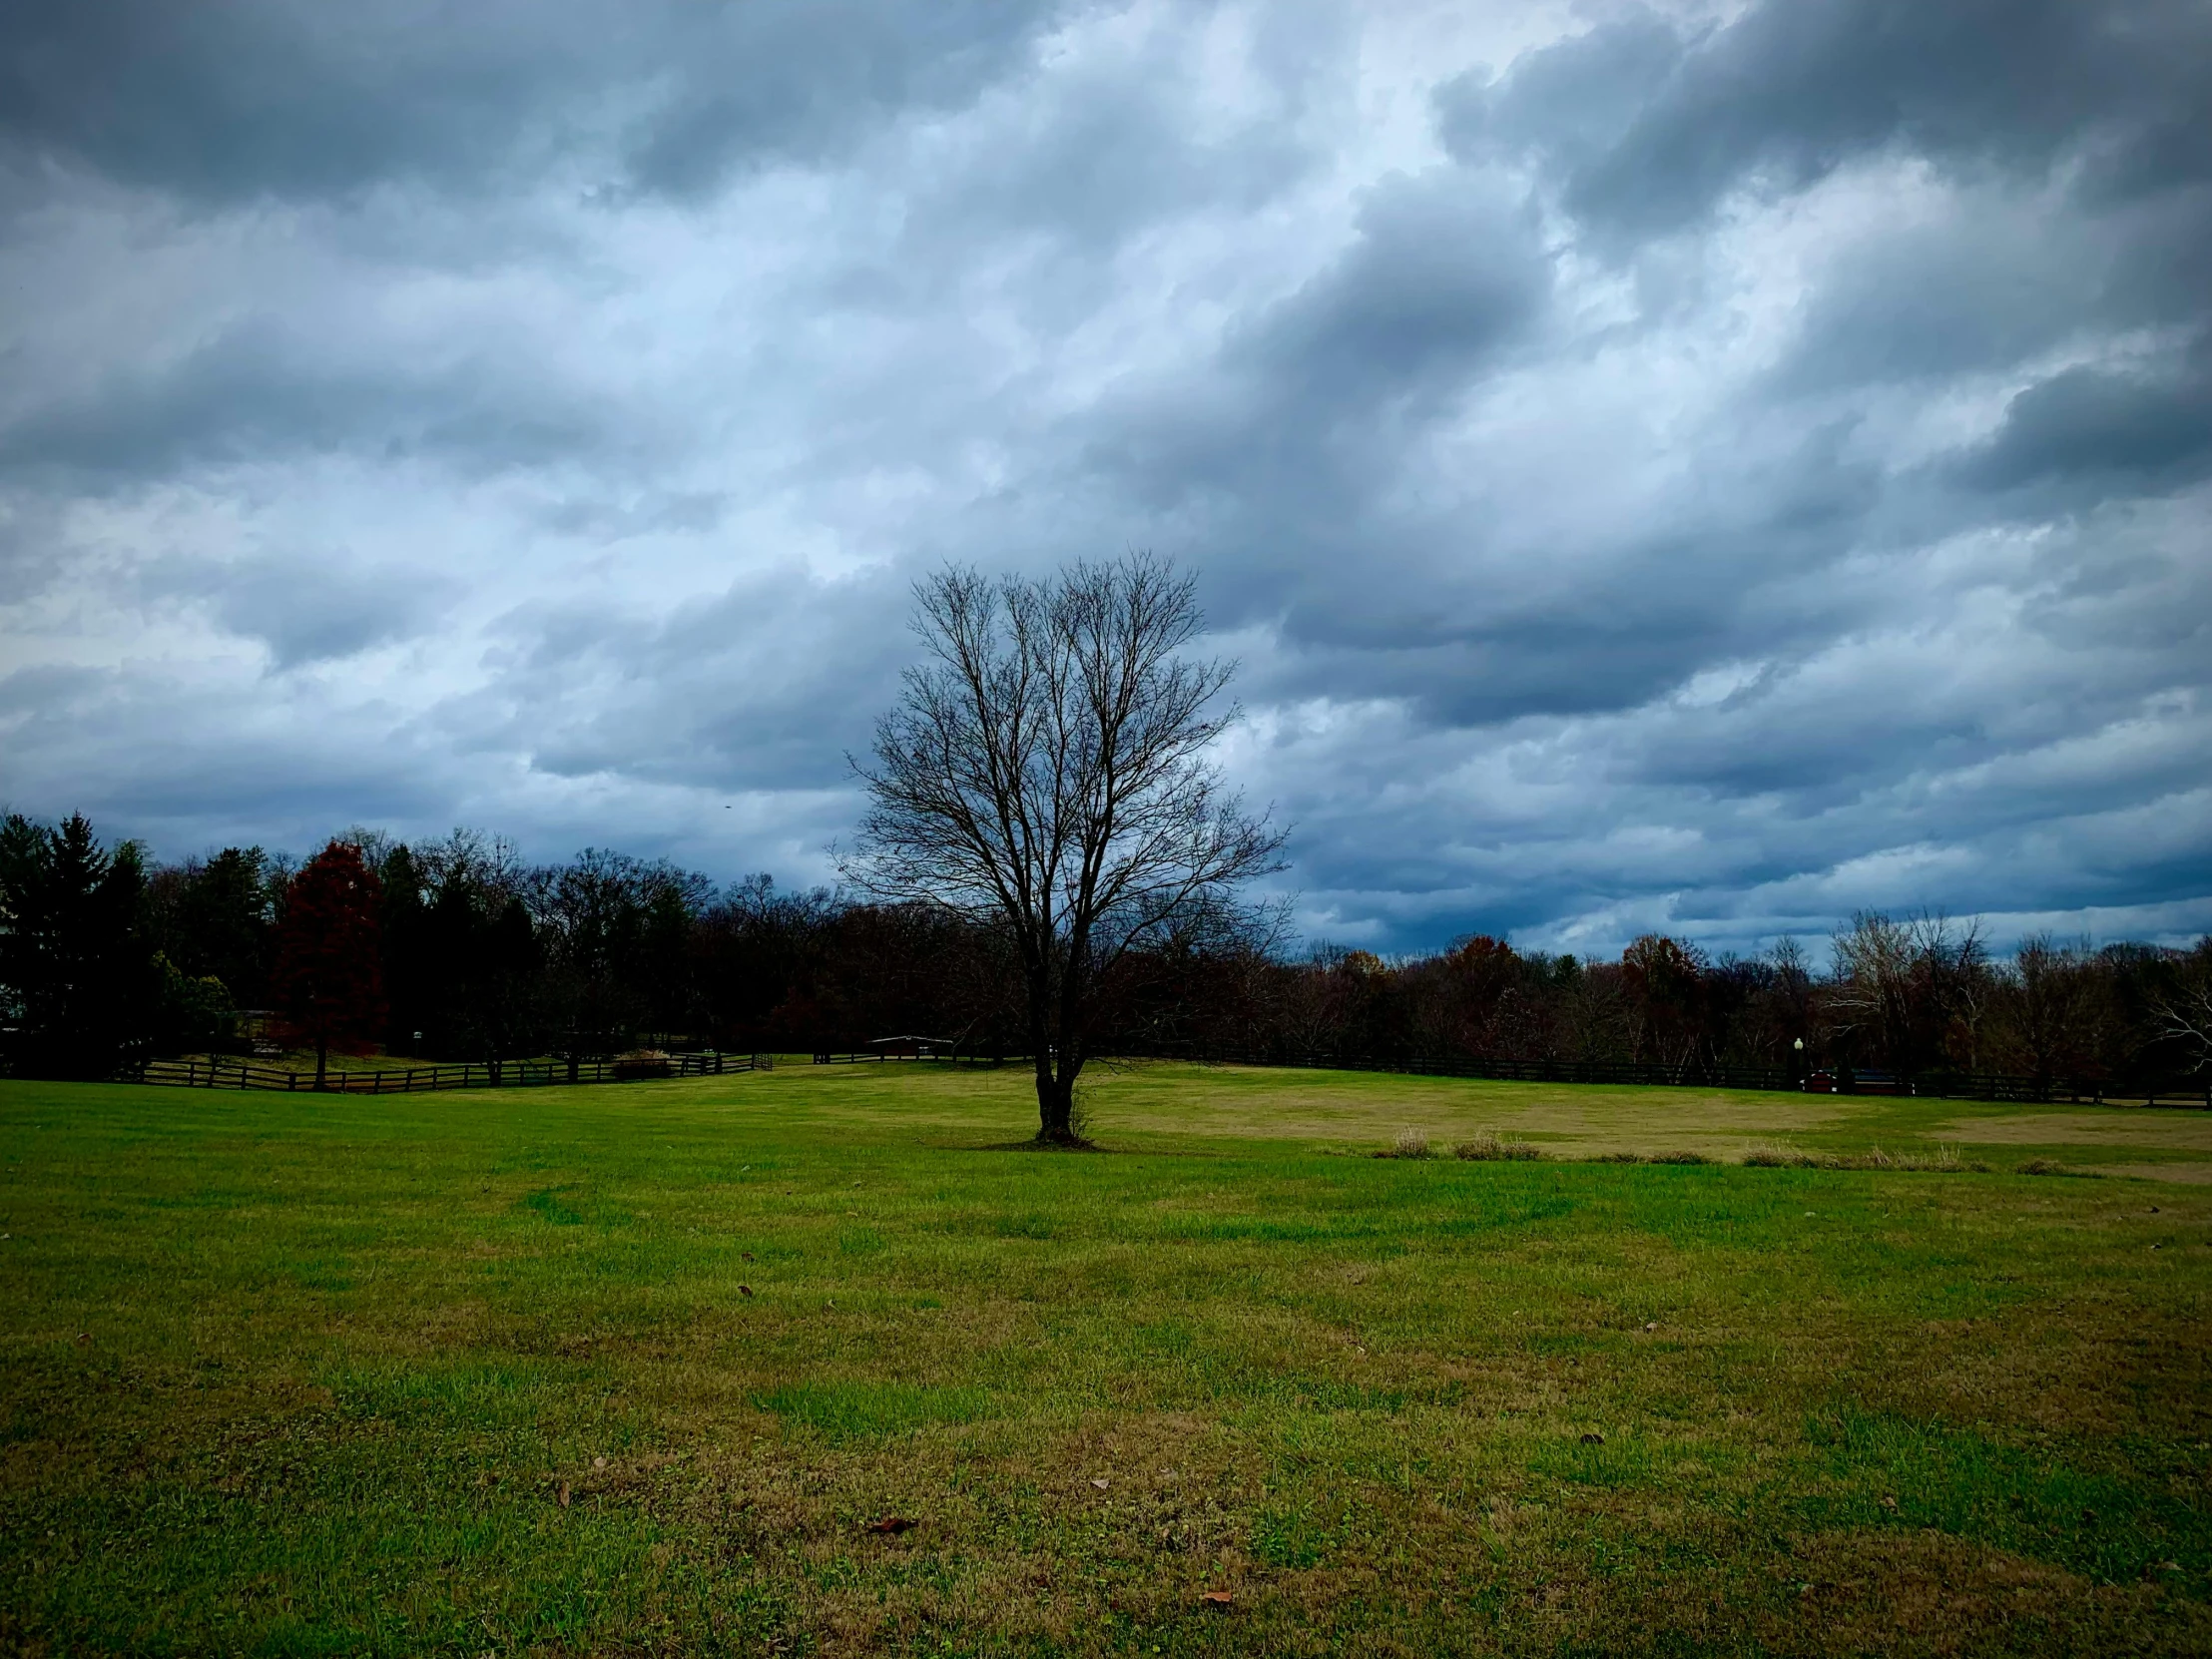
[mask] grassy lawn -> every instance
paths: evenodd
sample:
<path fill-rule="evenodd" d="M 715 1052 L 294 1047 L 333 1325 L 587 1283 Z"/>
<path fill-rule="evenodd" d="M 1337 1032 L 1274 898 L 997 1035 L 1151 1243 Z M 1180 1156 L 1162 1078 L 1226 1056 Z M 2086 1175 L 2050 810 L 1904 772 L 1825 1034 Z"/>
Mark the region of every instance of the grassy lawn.
<path fill-rule="evenodd" d="M 37 1652 L 1404 1653 L 2212 1651 L 2211 1119 L 2202 1114 L 1553 1086 L 1158 1066 L 1098 1078 L 1088 1102 L 1103 1155 L 1011 1151 L 1035 1121 L 1019 1074 L 792 1064 L 768 1074 L 628 1086 L 369 1099 L 0 1082 L 0 1649 Z M 1594 1162 L 1624 1151 L 1733 1157 L 1775 1138 L 1812 1152 L 1959 1150 L 1987 1174 Z M 1544 1162 L 1373 1159 L 1404 1128 L 1445 1144 L 1487 1128 L 1541 1144 Z M 2030 1160 L 2157 1178 L 2021 1175 Z"/>

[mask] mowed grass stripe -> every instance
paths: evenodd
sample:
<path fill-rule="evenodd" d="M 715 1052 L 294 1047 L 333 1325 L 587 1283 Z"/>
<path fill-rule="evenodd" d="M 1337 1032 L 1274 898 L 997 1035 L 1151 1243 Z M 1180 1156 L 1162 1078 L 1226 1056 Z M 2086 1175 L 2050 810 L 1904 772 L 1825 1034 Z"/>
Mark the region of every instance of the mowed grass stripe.
<path fill-rule="evenodd" d="M 2002 1167 L 2034 1157 L 2081 1164 L 2084 1141 L 2040 1140 L 2038 1109 L 1692 1094 L 1154 1066 L 1101 1076 L 1090 1099 L 1106 1155 L 1013 1152 L 1032 1109 L 1015 1073 L 804 1067 L 702 1082 L 377 1100 L 0 1083 L 0 1641 L 48 1651 L 1509 1652 L 1691 1650 L 2200 1651 L 2212 1640 L 2205 1346 L 2212 1190 L 2166 1183 L 2024 1177 Z M 1963 1122 L 1994 1174 L 1568 1162 L 1555 1155 L 1734 1149 L 1774 1137 L 1837 1154 L 1957 1140 Z M 1406 1127 L 1437 1141 L 1499 1129 L 1546 1145 L 1544 1163 L 1377 1160 Z M 2197 1125 L 2142 1113 L 2093 1120 L 2096 1159 L 2189 1160 Z"/>

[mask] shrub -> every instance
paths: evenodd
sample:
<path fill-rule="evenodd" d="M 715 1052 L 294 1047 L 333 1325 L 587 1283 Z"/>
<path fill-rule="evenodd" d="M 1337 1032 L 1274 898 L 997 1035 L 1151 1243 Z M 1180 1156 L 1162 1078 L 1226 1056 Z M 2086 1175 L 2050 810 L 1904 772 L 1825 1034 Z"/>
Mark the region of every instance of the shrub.
<path fill-rule="evenodd" d="M 635 1048 L 618 1055 L 613 1067 L 615 1077 L 619 1080 L 635 1080 L 651 1078 L 665 1078 L 673 1074 L 674 1068 L 672 1061 L 665 1051 L 652 1048 Z"/>
<path fill-rule="evenodd" d="M 1399 1159 L 1424 1160 L 1430 1156 L 1430 1146 L 1426 1138 L 1412 1129 L 1403 1129 L 1394 1139 L 1391 1156 Z"/>
<path fill-rule="evenodd" d="M 1078 1082 L 1071 1093 L 1067 1132 L 1076 1144 L 1087 1147 L 1094 1144 L 1093 1138 L 1096 1122 L 1093 1090 L 1089 1083 Z"/>
<path fill-rule="evenodd" d="M 1454 1146 L 1454 1157 L 1466 1161 L 1527 1161 L 1540 1159 L 1542 1155 L 1539 1149 L 1529 1143 L 1500 1137 L 1495 1132 L 1484 1131 Z"/>

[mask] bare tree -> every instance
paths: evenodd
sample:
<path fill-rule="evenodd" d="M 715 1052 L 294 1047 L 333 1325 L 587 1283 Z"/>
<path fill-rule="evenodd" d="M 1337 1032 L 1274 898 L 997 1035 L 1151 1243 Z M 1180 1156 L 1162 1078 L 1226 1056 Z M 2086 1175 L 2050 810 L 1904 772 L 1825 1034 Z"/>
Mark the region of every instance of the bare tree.
<path fill-rule="evenodd" d="M 2021 938 L 2006 972 L 1993 978 L 1997 1036 L 2009 1068 L 2022 1069 L 2043 1084 L 2062 1076 L 2080 1077 L 2095 1071 L 2110 1020 L 2108 975 L 2086 942 L 2074 948 L 2057 945 L 2046 931 Z"/>
<path fill-rule="evenodd" d="M 2178 956 L 2167 984 L 2151 998 L 2149 1008 L 2159 1037 L 2178 1045 L 2192 1061 L 2192 1071 L 2212 1072 L 2212 935 L 2206 936 L 2190 953 Z"/>
<path fill-rule="evenodd" d="M 1043 1142 L 1068 1143 L 1074 1085 L 1086 1062 L 1089 1003 L 1100 976 L 1125 954 L 1232 902 L 1241 882 L 1279 868 L 1283 833 L 1226 790 L 1207 753 L 1240 712 L 1221 700 L 1236 665 L 1179 655 L 1202 628 L 1192 580 L 1151 555 L 1075 565 L 1046 580 L 988 580 L 970 568 L 951 568 L 917 585 L 914 625 L 928 658 L 906 672 L 900 702 L 877 723 L 871 764 L 853 762 L 870 796 L 854 849 L 839 862 L 847 878 L 884 897 L 925 900 L 1007 927 L 1020 959 Z"/>
<path fill-rule="evenodd" d="M 1851 1053 L 1908 1072 L 1941 1056 L 1947 1043 L 1960 1040 L 1971 1049 L 1980 1017 L 1979 994 L 1988 970 L 1978 919 L 1955 927 L 1944 913 L 1929 911 L 1900 922 L 1879 911 L 1859 911 L 1850 927 L 1834 934 L 1834 982 L 1827 998 L 1836 1033 Z"/>

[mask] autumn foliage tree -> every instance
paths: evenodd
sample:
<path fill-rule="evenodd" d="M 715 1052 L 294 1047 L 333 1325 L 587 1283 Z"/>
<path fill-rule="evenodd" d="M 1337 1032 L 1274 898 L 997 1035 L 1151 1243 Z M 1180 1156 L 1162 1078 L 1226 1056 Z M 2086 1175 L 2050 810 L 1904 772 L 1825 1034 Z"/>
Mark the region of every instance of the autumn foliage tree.
<path fill-rule="evenodd" d="M 277 958 L 272 986 L 276 1007 L 292 1039 L 312 1042 L 316 1052 L 316 1089 L 324 1087 L 328 1051 L 361 1052 L 367 1049 L 383 1015 L 378 916 L 379 884 L 353 843 L 334 840 L 296 874 L 286 891 L 277 936 Z"/>
<path fill-rule="evenodd" d="M 1621 959 L 1623 985 L 1634 1022 L 1634 1057 L 1677 1067 L 1686 1066 L 1695 1055 L 1704 1026 L 1701 1006 L 1705 963 L 1696 949 L 1666 936 L 1646 934 L 1631 942 Z"/>

